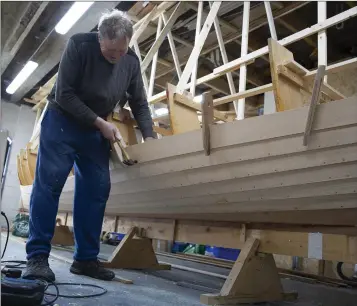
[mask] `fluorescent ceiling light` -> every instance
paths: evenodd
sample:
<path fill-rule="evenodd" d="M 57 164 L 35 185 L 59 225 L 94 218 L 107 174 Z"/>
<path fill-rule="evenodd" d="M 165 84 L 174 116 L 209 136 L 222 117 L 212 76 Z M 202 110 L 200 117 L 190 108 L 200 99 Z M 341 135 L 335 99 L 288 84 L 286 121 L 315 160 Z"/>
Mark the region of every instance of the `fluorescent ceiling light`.
<path fill-rule="evenodd" d="M 16 91 L 25 81 L 34 71 L 38 66 L 38 63 L 32 61 L 28 61 L 21 71 L 19 73 L 11 83 L 6 89 L 6 92 L 10 94 L 12 94 L 16 92 Z"/>
<path fill-rule="evenodd" d="M 56 32 L 63 35 L 67 33 L 69 30 L 81 17 L 90 7 L 94 2 L 75 2 L 65 15 L 62 18 L 58 23 L 55 28 Z"/>
<path fill-rule="evenodd" d="M 168 114 L 168 109 L 166 108 L 159 108 L 161 109 L 157 109 L 156 108 L 155 113 L 157 116 L 162 116 Z"/>

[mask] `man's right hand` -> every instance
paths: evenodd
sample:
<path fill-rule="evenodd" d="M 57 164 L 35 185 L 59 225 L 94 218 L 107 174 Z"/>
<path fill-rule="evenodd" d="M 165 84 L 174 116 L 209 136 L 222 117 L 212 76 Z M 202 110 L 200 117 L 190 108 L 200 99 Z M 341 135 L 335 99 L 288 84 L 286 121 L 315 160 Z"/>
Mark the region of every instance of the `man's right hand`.
<path fill-rule="evenodd" d="M 121 139 L 122 138 L 120 133 L 116 126 L 112 123 L 106 121 L 99 117 L 98 116 L 94 123 L 96 127 L 100 130 L 103 136 L 107 139 L 111 141 L 115 141 L 116 137 L 118 139 Z"/>

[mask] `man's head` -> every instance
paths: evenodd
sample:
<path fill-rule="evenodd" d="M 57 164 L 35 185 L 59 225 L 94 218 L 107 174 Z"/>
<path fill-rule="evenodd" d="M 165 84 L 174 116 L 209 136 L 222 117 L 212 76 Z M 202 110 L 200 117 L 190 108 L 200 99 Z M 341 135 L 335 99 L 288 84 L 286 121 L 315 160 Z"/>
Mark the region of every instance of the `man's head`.
<path fill-rule="evenodd" d="M 133 27 L 131 22 L 126 15 L 122 11 L 115 10 L 103 14 L 99 21 L 98 28 L 99 36 L 99 40 L 101 51 L 106 60 L 112 64 L 118 63 L 119 59 L 127 53 L 130 40 L 133 34 Z"/>

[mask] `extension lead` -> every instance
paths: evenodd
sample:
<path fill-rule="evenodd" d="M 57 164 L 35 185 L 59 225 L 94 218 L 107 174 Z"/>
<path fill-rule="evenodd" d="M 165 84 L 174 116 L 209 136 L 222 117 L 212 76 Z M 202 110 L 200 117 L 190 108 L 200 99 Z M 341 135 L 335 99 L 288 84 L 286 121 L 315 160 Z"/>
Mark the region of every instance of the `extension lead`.
<path fill-rule="evenodd" d="M 48 282 L 41 280 L 29 280 L 21 278 L 21 269 L 25 268 L 26 261 L 12 260 L 10 261 L 2 261 L 2 263 L 8 263 L 13 265 L 5 265 L 5 267 L 1 269 L 1 295 L 2 305 L 21 306 L 29 305 L 36 306 L 43 306 L 52 305 L 59 297 L 68 298 L 77 298 L 75 299 L 98 297 L 104 295 L 108 291 L 104 288 L 97 285 L 77 283 L 58 283 Z M 102 290 L 102 292 L 85 295 L 64 295 L 59 293 L 59 286 L 77 286 L 93 288 Z M 5 244 L 1 259 L 4 257 L 7 248 L 10 232 L 9 222 L 7 217 L 3 211 L 1 214 L 5 218 L 7 226 L 7 235 Z M 45 292 L 52 286 L 56 289 L 56 293 Z M 45 296 L 54 296 L 52 300 L 48 301 Z M 45 300 L 45 304 L 41 303 Z"/>

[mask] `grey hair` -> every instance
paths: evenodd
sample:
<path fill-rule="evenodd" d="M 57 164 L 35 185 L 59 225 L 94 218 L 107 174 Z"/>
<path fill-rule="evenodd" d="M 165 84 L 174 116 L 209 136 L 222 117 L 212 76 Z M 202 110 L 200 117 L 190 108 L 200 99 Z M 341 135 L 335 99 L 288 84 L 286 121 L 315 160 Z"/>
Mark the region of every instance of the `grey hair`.
<path fill-rule="evenodd" d="M 108 12 L 103 13 L 99 21 L 98 28 L 99 35 L 101 39 L 105 38 L 111 40 L 117 40 L 126 37 L 130 40 L 133 34 L 133 27 L 132 23 L 127 14 L 121 11 L 115 9 Z"/>

